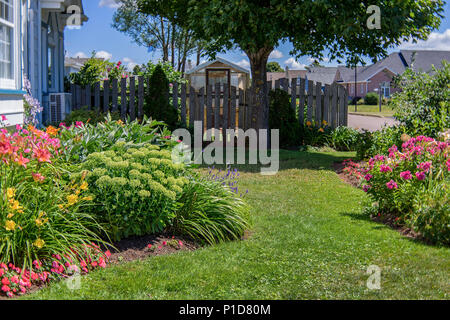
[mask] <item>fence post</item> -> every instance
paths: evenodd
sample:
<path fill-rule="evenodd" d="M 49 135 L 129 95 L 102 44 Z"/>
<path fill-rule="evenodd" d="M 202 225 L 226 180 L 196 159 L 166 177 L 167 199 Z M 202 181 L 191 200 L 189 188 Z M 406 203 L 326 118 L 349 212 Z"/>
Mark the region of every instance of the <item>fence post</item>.
<path fill-rule="evenodd" d="M 338 108 L 337 110 L 338 98 L 338 90 L 337 83 L 333 83 L 332 86 L 332 94 L 331 113 L 331 119 L 330 117 L 331 126 L 332 128 L 336 128 L 337 120 L 337 114 Z"/>
<path fill-rule="evenodd" d="M 312 121 L 313 110 L 314 98 L 314 83 L 312 80 L 308 80 L 308 96 L 307 115 L 307 121 Z"/>
<path fill-rule="evenodd" d="M 232 86 L 231 89 L 231 99 L 230 118 L 230 128 L 234 130 L 236 129 L 236 90 L 237 92 L 236 87 Z"/>
<path fill-rule="evenodd" d="M 327 83 L 327 85 L 325 85 L 324 96 L 323 115 L 323 120 L 327 122 L 328 124 L 330 121 L 329 113 L 330 95 L 330 87 Z"/>
<path fill-rule="evenodd" d="M 301 126 L 305 125 L 304 124 L 304 117 L 305 99 L 306 101 L 305 92 L 305 88 L 306 80 L 300 77 L 299 101 L 299 103 L 298 118 Z"/>
<path fill-rule="evenodd" d="M 321 82 L 317 82 L 316 85 L 316 107 L 315 111 L 316 125 L 319 127 L 321 127 L 322 119 L 322 86 Z"/>
<path fill-rule="evenodd" d="M 141 119 L 143 118 L 144 112 L 143 108 L 144 102 L 144 78 L 141 76 L 139 76 L 138 79 L 138 118 Z"/>
<path fill-rule="evenodd" d="M 215 88 L 215 97 L 214 116 L 214 129 L 217 130 L 220 128 L 220 108 L 221 92 L 220 83 L 216 83 Z M 216 140 L 219 137 L 215 137 Z"/>
<path fill-rule="evenodd" d="M 191 86 L 190 85 L 189 98 L 189 124 L 191 127 L 194 126 L 195 116 L 196 93 L 194 88 Z"/>
<path fill-rule="evenodd" d="M 238 122 L 239 120 L 238 126 L 240 129 L 245 130 L 245 97 L 244 92 L 243 90 L 239 88 L 239 113 Z"/>
<path fill-rule="evenodd" d="M 223 117 L 222 126 L 223 134 L 225 134 L 225 130 L 228 129 L 228 125 L 229 105 L 229 88 L 227 84 L 224 84 L 223 106 Z"/>
<path fill-rule="evenodd" d="M 118 110 L 118 81 L 117 79 L 113 79 L 112 82 L 112 112 L 117 112 Z"/>
<path fill-rule="evenodd" d="M 134 121 L 136 118 L 135 96 L 135 77 L 130 77 L 130 90 L 129 109 L 129 113 L 131 121 Z"/>
<path fill-rule="evenodd" d="M 121 113 L 121 118 L 124 119 L 126 118 L 127 112 L 127 80 L 126 78 L 122 78 L 121 81 L 121 90 L 120 88 L 121 96 L 121 109 L 120 107 Z"/>
<path fill-rule="evenodd" d="M 99 111 L 100 109 L 100 82 L 96 82 L 94 86 L 94 107 L 96 111 Z"/>
<path fill-rule="evenodd" d="M 297 102 L 297 79 L 293 78 L 291 82 L 291 106 L 294 111 L 295 112 L 296 112 Z"/>
<path fill-rule="evenodd" d="M 104 113 L 110 112 L 109 111 L 109 107 L 110 93 L 109 94 L 110 88 L 110 82 L 109 80 L 105 80 L 104 83 L 104 94 L 103 109 Z"/>
<path fill-rule="evenodd" d="M 202 87 L 199 91 L 198 102 L 198 118 L 197 120 L 201 121 L 202 126 L 201 127 L 202 136 L 203 138 L 204 128 L 204 121 L 205 123 L 204 110 L 205 101 L 204 90 L 206 90 Z"/>

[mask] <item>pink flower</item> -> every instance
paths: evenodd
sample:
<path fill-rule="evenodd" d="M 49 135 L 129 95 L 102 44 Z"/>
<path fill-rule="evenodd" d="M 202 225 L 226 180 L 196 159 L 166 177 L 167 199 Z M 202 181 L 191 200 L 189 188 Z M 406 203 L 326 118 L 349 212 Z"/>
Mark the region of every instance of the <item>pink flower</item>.
<path fill-rule="evenodd" d="M 431 170 L 432 163 L 428 161 L 429 162 L 425 162 L 418 165 L 417 168 L 423 170 L 421 171 L 429 172 L 430 168 Z"/>
<path fill-rule="evenodd" d="M 7 121 L 7 119 L 5 115 L 1 115 L 2 122 L 3 121 Z"/>
<path fill-rule="evenodd" d="M 400 173 L 400 177 L 406 180 L 408 180 L 412 179 L 412 175 L 410 171 L 405 171 Z"/>
<path fill-rule="evenodd" d="M 1 289 L 3 292 L 9 292 L 11 290 L 10 287 L 6 286 L 8 285 L 3 285 Z"/>
<path fill-rule="evenodd" d="M 380 171 L 383 172 L 392 172 L 392 168 L 388 166 L 383 164 L 383 165 L 380 166 Z"/>
<path fill-rule="evenodd" d="M 364 185 L 363 187 L 363 191 L 367 193 L 370 189 L 372 187 L 369 185 Z"/>
<path fill-rule="evenodd" d="M 426 176 L 425 172 L 416 172 L 416 174 L 415 174 L 418 180 L 421 181 L 425 180 Z"/>
<path fill-rule="evenodd" d="M 2 279 L 1 283 L 4 285 L 9 285 L 10 283 L 9 279 L 6 277 Z"/>
<path fill-rule="evenodd" d="M 393 180 L 389 181 L 386 185 L 388 188 L 388 189 L 392 190 L 393 189 L 398 189 L 398 187 L 397 183 Z"/>
<path fill-rule="evenodd" d="M 369 182 L 373 177 L 373 175 L 369 174 L 368 173 L 365 177 L 365 180 Z"/>
<path fill-rule="evenodd" d="M 162 244 L 165 246 L 167 245 L 167 242 L 165 241 L 164 240 Z"/>
<path fill-rule="evenodd" d="M 446 161 L 446 165 L 449 172 L 450 172 L 450 158 Z"/>
<path fill-rule="evenodd" d="M 148 246 L 148 249 L 150 249 L 152 248 L 152 244 L 148 244 L 147 248 Z"/>
<path fill-rule="evenodd" d="M 111 253 L 108 249 L 105 253 L 106 257 L 109 258 L 111 257 Z"/>

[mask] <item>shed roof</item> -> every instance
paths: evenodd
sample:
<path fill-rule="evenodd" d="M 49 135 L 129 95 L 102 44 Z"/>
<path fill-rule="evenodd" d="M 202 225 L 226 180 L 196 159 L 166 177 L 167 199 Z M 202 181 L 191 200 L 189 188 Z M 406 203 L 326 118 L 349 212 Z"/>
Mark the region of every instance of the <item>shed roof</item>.
<path fill-rule="evenodd" d="M 222 58 L 219 57 L 214 60 L 203 63 L 187 71 L 186 70 L 186 74 L 192 74 L 204 69 L 213 64 L 219 62 L 226 65 L 230 66 L 232 68 L 244 73 L 250 74 L 250 71 L 236 64 Z"/>

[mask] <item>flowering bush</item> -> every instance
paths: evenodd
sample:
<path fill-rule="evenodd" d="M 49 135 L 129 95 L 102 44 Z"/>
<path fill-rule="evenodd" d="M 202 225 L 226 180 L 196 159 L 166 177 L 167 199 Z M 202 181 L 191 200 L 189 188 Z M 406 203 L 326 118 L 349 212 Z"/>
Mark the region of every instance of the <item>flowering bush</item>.
<path fill-rule="evenodd" d="M 389 149 L 389 156 L 378 155 L 368 161 L 368 167 L 363 171 L 365 182 L 363 186 L 364 191 L 368 193 L 376 203 L 378 208 L 382 214 L 393 214 L 419 232 L 429 236 L 437 232 L 432 239 L 442 239 L 442 220 L 448 221 L 444 225 L 446 241 L 450 240 L 449 226 L 450 222 L 450 212 L 443 209 L 448 207 L 448 202 L 441 203 L 432 199 L 429 195 L 433 187 L 448 190 L 450 175 L 450 143 L 437 141 L 428 137 L 421 136 L 411 139 L 404 143 L 401 151 L 395 146 Z M 443 212 L 440 219 L 433 219 L 426 212 Z M 416 216 L 423 214 L 419 220 Z M 427 199 L 431 201 L 424 202 Z"/>
<path fill-rule="evenodd" d="M 109 232 L 114 240 L 134 235 L 143 235 L 162 231 L 172 220 L 177 199 L 182 192 L 182 188 L 187 181 L 183 176 L 186 168 L 181 164 L 174 164 L 171 159 L 171 152 L 167 150 L 160 150 L 160 146 L 152 145 L 143 146 L 130 144 L 121 141 L 115 143 L 108 151 L 90 154 L 85 162 L 79 166 L 79 173 L 73 174 L 77 180 L 87 171 L 86 179 L 91 186 L 91 191 L 98 206 L 90 207 L 99 221 L 106 223 Z"/>
<path fill-rule="evenodd" d="M 10 134 L 4 128 L 0 132 L 0 249 L 0 262 L 21 265 L 23 269 L 30 267 L 33 260 L 45 260 L 51 259 L 52 255 L 69 255 L 75 263 L 76 258 L 72 252 L 80 250 L 92 242 L 101 241 L 96 234 L 102 229 L 90 216 L 82 212 L 84 208 L 92 199 L 84 195 L 88 188 L 87 183 L 83 180 L 78 184 L 66 184 L 62 178 L 65 170 L 59 166 L 57 158 L 60 152 L 60 142 L 55 136 L 57 132 L 56 128 L 49 127 L 46 132 L 37 129 L 30 125 L 25 129 L 18 126 L 16 131 Z"/>
<path fill-rule="evenodd" d="M 77 162 L 81 162 L 85 160 L 89 154 L 106 150 L 119 141 L 123 141 L 129 143 L 138 143 L 159 145 L 162 148 L 171 148 L 178 144 L 178 141 L 172 139 L 170 131 L 161 128 L 162 122 L 154 121 L 145 117 L 142 122 L 136 120 L 132 121 L 112 120 L 111 115 L 108 115 L 103 122 L 95 124 L 86 124 L 82 122 L 75 122 L 74 125 L 68 126 L 64 123 L 60 123 L 60 128 L 59 137 L 61 141 L 63 157 L 66 161 Z"/>
<path fill-rule="evenodd" d="M 51 281 L 67 278 L 71 276 L 87 273 L 96 268 L 105 268 L 111 253 L 107 250 L 104 254 L 96 244 L 91 245 L 86 245 L 82 252 L 74 252 L 80 262 L 79 265 L 75 264 L 73 259 L 68 255 L 53 254 L 51 259 L 43 261 L 39 260 L 34 260 L 29 268 L 25 269 L 16 266 L 12 263 L 0 263 L 0 295 L 3 294 L 9 297 L 26 294 L 33 286 L 39 286 L 47 283 Z"/>
<path fill-rule="evenodd" d="M 305 125 L 303 129 L 303 139 L 305 145 L 316 146 L 322 146 L 326 144 L 330 139 L 330 137 L 332 130 L 327 121 L 323 121 L 322 123 L 317 123 L 314 121 L 306 121 Z"/>
<path fill-rule="evenodd" d="M 31 83 L 25 76 L 24 79 L 24 88 L 26 92 L 26 93 L 23 98 L 24 100 L 24 123 L 26 124 L 37 125 L 37 114 L 42 112 L 43 110 L 42 106 L 40 104 L 39 100 L 33 97 L 31 89 Z"/>

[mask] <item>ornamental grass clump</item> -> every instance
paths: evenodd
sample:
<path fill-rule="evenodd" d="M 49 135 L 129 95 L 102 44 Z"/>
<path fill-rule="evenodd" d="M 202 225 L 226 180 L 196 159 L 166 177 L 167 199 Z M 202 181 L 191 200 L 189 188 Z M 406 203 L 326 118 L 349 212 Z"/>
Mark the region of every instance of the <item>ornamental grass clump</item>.
<path fill-rule="evenodd" d="M 388 156 L 378 155 L 368 161 L 368 166 L 364 171 L 364 181 L 363 188 L 375 202 L 376 208 L 381 215 L 393 215 L 397 217 L 397 221 L 404 223 L 431 240 L 441 243 L 450 244 L 450 215 L 447 190 L 450 184 L 450 143 L 437 141 L 428 137 L 421 136 L 411 139 L 404 143 L 401 151 L 395 146 L 389 149 Z M 437 195 L 443 194 L 436 200 L 433 195 Z"/>
<path fill-rule="evenodd" d="M 88 183 L 82 178 L 79 183 L 67 184 L 62 177 L 64 170 L 59 164 L 60 144 L 59 139 L 55 138 L 58 130 L 51 127 L 45 132 L 37 129 L 30 125 L 25 129 L 17 125 L 15 133 L 10 133 L 2 128 L 0 135 L 0 263 L 17 265 L 23 270 L 31 268 L 34 260 L 46 262 L 52 260 L 53 255 L 67 256 L 72 260 L 71 264 L 80 266 L 80 261 L 74 252 L 81 252 L 85 247 L 93 242 L 102 242 L 97 235 L 101 230 L 100 226 L 85 210 L 92 200 L 88 194 Z"/>
<path fill-rule="evenodd" d="M 228 169 L 224 172 L 216 172 L 210 171 L 207 177 L 193 176 L 189 179 L 189 183 L 185 184 L 181 198 L 178 201 L 178 206 L 174 220 L 173 227 L 174 231 L 187 236 L 197 241 L 211 245 L 230 240 L 239 240 L 244 234 L 249 227 L 250 208 L 242 198 L 248 191 L 244 193 L 239 191 L 237 178 L 240 174 L 235 170 Z"/>
<path fill-rule="evenodd" d="M 180 196 L 187 181 L 183 176 L 186 170 L 183 164 L 174 164 L 171 159 L 171 152 L 167 150 L 160 150 L 160 146 L 152 145 L 134 145 L 123 142 L 117 142 L 108 151 L 93 153 L 88 156 L 85 162 L 79 166 L 79 173 L 73 175 L 77 180 L 81 175 L 86 174 L 87 180 L 91 186 L 91 191 L 97 205 L 91 208 L 96 218 L 107 226 L 108 232 L 114 240 L 136 235 L 138 236 L 155 233 L 162 231 L 170 224 L 174 216 L 177 198 Z"/>

